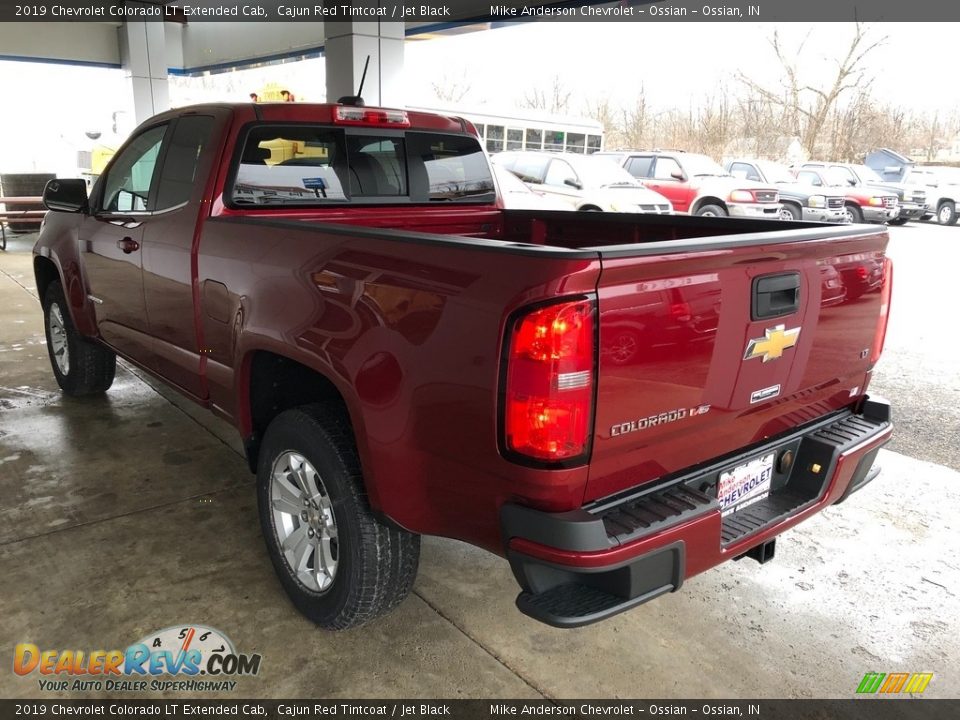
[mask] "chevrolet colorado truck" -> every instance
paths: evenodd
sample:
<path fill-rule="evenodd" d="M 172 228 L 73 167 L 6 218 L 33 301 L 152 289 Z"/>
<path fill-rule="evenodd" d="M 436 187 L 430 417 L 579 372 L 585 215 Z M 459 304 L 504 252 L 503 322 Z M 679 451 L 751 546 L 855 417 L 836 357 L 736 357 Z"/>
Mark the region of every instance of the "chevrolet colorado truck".
<path fill-rule="evenodd" d="M 778 189 L 782 207 L 781 216 L 784 220 L 802 220 L 824 222 L 848 222 L 848 216 L 844 209 L 845 200 L 843 192 L 837 188 L 828 189 L 800 182 L 794 177 L 786 166 L 775 162 L 749 159 L 735 159 L 726 163 L 725 168 L 730 174 L 737 178 L 775 185 Z"/>
<path fill-rule="evenodd" d="M 593 153 L 593 157 L 608 157 L 619 164 L 644 185 L 666 197 L 672 204 L 675 211 L 697 216 L 722 217 L 779 218 L 781 213 L 778 189 L 772 186 L 734 177 L 708 156 L 694 153 L 656 150 L 652 151 L 626 151 Z"/>
<path fill-rule="evenodd" d="M 768 561 L 780 533 L 850 495 L 876 477 L 875 456 L 892 432 L 888 403 L 867 393 L 872 371 L 881 353 L 890 303 L 891 271 L 884 228 L 738 219 L 503 209 L 485 152 L 471 123 L 458 117 L 340 104 L 195 105 L 160 114 L 138 127 L 88 193 L 82 180 L 51 180 L 44 194 L 48 212 L 33 255 L 53 374 L 66 395 L 103 394 L 112 384 L 118 355 L 237 426 L 256 479 L 260 523 L 271 561 L 294 606 L 325 629 L 346 629 L 381 615 L 403 601 L 416 577 L 422 533 L 459 539 L 506 557 L 520 586 L 519 610 L 546 623 L 567 628 L 594 622 L 680 588 L 683 581 L 727 560 L 748 556 Z M 835 287 L 840 266 L 880 266 L 880 284 L 853 304 Z M 615 352 L 624 326 L 636 332 L 636 353 Z"/>

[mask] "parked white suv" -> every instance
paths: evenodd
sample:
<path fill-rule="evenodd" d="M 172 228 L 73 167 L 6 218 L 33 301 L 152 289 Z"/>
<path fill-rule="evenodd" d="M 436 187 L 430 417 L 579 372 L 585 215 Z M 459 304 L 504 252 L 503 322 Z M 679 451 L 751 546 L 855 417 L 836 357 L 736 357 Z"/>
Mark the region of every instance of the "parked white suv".
<path fill-rule="evenodd" d="M 497 153 L 491 159 L 493 164 L 507 169 L 536 191 L 563 201 L 574 210 L 670 214 L 673 210 L 670 201 L 660 194 L 645 187 L 622 168 L 607 158 L 567 153 L 529 152 L 507 152 Z"/>
<path fill-rule="evenodd" d="M 937 223 L 944 225 L 953 225 L 957 223 L 960 206 L 960 169 L 947 167 L 913 166 L 906 171 L 905 182 L 924 186 L 926 190 L 927 204 L 927 211 L 923 218 L 925 220 L 935 219 Z"/>

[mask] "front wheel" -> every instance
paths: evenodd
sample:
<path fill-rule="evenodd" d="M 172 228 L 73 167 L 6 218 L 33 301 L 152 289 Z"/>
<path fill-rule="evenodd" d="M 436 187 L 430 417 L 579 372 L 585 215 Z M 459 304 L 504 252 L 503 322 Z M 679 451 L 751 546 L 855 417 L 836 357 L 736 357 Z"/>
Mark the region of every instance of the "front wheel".
<path fill-rule="evenodd" d="M 328 630 L 342 630 L 360 625 L 393 609 L 410 593 L 418 569 L 420 536 L 383 523 L 373 515 L 364 488 L 354 440 L 342 409 L 319 403 L 285 411 L 269 424 L 261 446 L 258 467 L 258 503 L 260 520 L 269 555 L 283 587 L 299 611 L 316 624 Z"/>
<path fill-rule="evenodd" d="M 58 384 L 65 394 L 72 396 L 82 396 L 102 394 L 113 384 L 116 367 L 116 355 L 105 347 L 83 337 L 76 329 L 72 321 L 62 286 L 59 281 L 54 281 L 47 288 L 43 297 L 44 323 L 48 352 L 52 368 Z"/>
<path fill-rule="evenodd" d="M 954 202 L 947 201 L 941 204 L 937 213 L 937 222 L 942 225 L 955 225 L 958 220 L 958 215 L 956 210 L 956 206 Z"/>
<path fill-rule="evenodd" d="M 888 221 L 888 224 L 892 226 L 902 226 L 906 224 L 909 220 L 908 218 L 898 218 L 900 217 Z"/>
<path fill-rule="evenodd" d="M 696 216 L 707 217 L 727 217 L 728 213 L 726 209 L 719 205 L 709 204 L 701 207 L 695 212 Z"/>
<path fill-rule="evenodd" d="M 788 221 L 798 221 L 802 219 L 802 212 L 800 208 L 794 205 L 788 203 L 784 203 L 781 208 L 781 219 Z"/>
<path fill-rule="evenodd" d="M 844 212 L 848 223 L 863 223 L 863 214 L 861 209 L 856 205 L 849 203 L 844 205 Z"/>

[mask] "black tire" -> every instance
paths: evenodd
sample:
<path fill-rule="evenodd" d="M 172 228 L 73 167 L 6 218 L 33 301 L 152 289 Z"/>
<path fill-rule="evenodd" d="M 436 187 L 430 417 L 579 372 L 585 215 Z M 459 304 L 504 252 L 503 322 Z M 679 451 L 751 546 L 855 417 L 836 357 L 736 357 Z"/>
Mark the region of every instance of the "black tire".
<path fill-rule="evenodd" d="M 44 323 L 48 352 L 52 369 L 58 384 L 64 393 L 70 396 L 86 396 L 102 394 L 112 386 L 116 369 L 116 355 L 106 347 L 81 335 L 73 324 L 61 283 L 55 280 L 47 287 L 43 297 Z M 57 344 L 62 346 L 65 339 L 66 363 L 62 363 L 63 353 L 55 353 L 52 318 L 58 318 L 53 322 L 64 335 Z"/>
<path fill-rule="evenodd" d="M 603 212 L 599 207 L 587 205 L 580 208 L 579 207 L 579 211 L 586 212 Z"/>
<path fill-rule="evenodd" d="M 863 214 L 860 207 L 852 203 L 846 203 L 844 208 L 851 223 L 863 223 Z"/>
<path fill-rule="evenodd" d="M 900 217 L 888 221 L 888 224 L 892 226 L 901 226 L 906 225 L 910 218 L 898 218 Z"/>
<path fill-rule="evenodd" d="M 285 411 L 269 424 L 260 448 L 257 475 L 259 512 L 262 530 L 270 557 L 282 585 L 296 608 L 311 621 L 327 630 L 343 630 L 361 625 L 394 609 L 411 591 L 419 566 L 420 536 L 380 522 L 372 513 L 365 490 L 354 439 L 343 409 L 334 404 L 316 404 Z M 336 568 L 330 585 L 323 589 L 311 589 L 299 579 L 284 555 L 271 502 L 271 478 L 275 463 L 289 452 L 301 455 L 313 466 L 332 507 L 336 531 Z M 315 557 L 307 561 L 317 564 Z"/>
<path fill-rule="evenodd" d="M 720 205 L 710 204 L 706 204 L 697 209 L 695 216 L 702 216 L 727 217 L 728 213 L 726 209 Z"/>
<path fill-rule="evenodd" d="M 783 203 L 781 213 L 781 217 L 783 220 L 794 221 L 798 221 L 802 220 L 802 211 L 800 207 L 791 203 Z"/>
<path fill-rule="evenodd" d="M 951 201 L 945 201 L 939 205 L 936 218 L 939 224 L 948 225 L 955 225 L 958 221 L 958 215 L 955 203 Z"/>

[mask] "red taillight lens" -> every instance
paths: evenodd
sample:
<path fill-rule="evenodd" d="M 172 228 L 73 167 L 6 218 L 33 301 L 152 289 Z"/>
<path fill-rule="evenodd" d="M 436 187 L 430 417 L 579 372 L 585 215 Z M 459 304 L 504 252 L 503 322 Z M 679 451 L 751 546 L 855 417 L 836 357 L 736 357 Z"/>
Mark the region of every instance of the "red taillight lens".
<path fill-rule="evenodd" d="M 410 127 L 409 118 L 405 110 L 387 110 L 376 108 L 370 108 L 350 106 L 336 106 L 334 110 L 334 121 L 339 124 L 350 125 L 371 126 Z"/>
<path fill-rule="evenodd" d="M 870 358 L 871 365 L 875 364 L 879 359 L 883 350 L 888 323 L 893 279 L 893 264 L 891 258 L 884 258 L 883 265 L 883 276 L 881 288 L 881 300 L 880 313 Z"/>
<path fill-rule="evenodd" d="M 594 386 L 595 346 L 595 312 L 593 303 L 589 299 L 564 302 L 530 311 L 518 318 L 508 332 L 507 365 L 503 415 L 504 441 L 507 451 L 545 462 L 569 460 L 585 454 L 588 447 Z"/>

